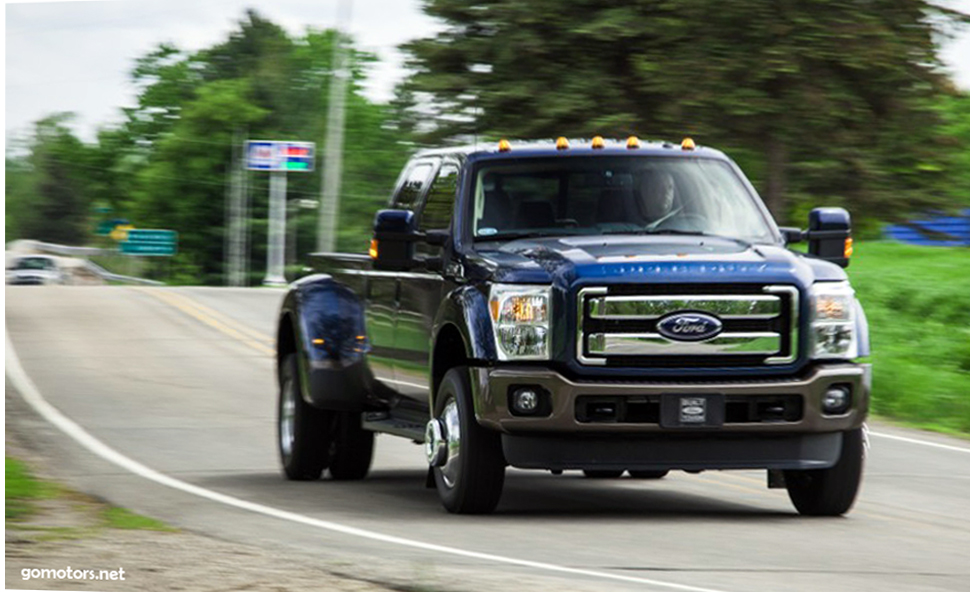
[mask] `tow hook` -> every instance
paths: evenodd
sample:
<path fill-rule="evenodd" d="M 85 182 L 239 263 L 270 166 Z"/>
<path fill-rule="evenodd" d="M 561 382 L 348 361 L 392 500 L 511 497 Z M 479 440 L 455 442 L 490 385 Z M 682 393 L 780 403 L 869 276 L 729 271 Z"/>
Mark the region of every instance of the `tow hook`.
<path fill-rule="evenodd" d="M 430 467 L 440 467 L 444 465 L 447 459 L 446 429 L 442 419 L 434 418 L 427 423 L 425 434 L 425 451 Z"/>

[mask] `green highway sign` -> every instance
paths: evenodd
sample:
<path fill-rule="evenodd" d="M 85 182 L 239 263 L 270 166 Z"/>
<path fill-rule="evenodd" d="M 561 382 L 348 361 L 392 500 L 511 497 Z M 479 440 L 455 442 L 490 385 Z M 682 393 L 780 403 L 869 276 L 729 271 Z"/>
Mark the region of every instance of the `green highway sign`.
<path fill-rule="evenodd" d="M 177 251 L 175 243 L 141 243 L 126 241 L 120 243 L 120 252 L 124 254 L 150 256 L 174 256 Z"/>
<path fill-rule="evenodd" d="M 128 231 L 127 241 L 134 243 L 177 243 L 178 237 L 178 232 L 171 230 L 141 229 L 136 228 Z"/>
<path fill-rule="evenodd" d="M 131 228 L 126 231 L 127 237 L 119 244 L 120 252 L 124 254 L 148 256 L 173 256 L 177 253 L 178 233 L 172 230 L 154 229 L 143 229 Z"/>

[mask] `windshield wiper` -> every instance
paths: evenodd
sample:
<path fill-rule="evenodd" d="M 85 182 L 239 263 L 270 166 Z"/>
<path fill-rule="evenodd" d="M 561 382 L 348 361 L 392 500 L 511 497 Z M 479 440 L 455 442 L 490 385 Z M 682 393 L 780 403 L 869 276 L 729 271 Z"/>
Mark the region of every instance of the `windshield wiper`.
<path fill-rule="evenodd" d="M 512 240 L 517 240 L 527 238 L 543 238 L 566 235 L 573 235 L 576 233 L 562 232 L 545 232 L 524 231 L 520 232 L 506 232 L 487 235 L 479 235 L 475 237 L 475 241 L 489 241 Z"/>
<path fill-rule="evenodd" d="M 732 241 L 747 247 L 751 246 L 750 242 L 740 238 L 698 231 L 675 229 L 639 229 L 641 230 L 615 231 L 609 231 L 601 234 L 620 234 L 643 235 L 669 235 L 692 236 L 715 238 Z"/>

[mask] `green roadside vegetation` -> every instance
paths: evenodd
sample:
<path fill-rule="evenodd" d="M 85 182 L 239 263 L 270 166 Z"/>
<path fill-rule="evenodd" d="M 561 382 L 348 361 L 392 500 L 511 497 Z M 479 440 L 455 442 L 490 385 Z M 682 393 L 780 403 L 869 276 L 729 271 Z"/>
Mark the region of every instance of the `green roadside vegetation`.
<path fill-rule="evenodd" d="M 123 508 L 107 505 L 52 482 L 37 479 L 23 461 L 5 456 L 5 525 L 7 529 L 39 532 L 39 539 L 70 539 L 96 535 L 106 529 L 147 530 L 167 532 L 174 532 L 178 530 L 157 520 L 140 515 Z M 46 513 L 41 504 L 45 501 L 51 503 L 60 502 L 88 515 L 85 526 L 61 526 L 32 524 L 30 520 Z"/>
<path fill-rule="evenodd" d="M 868 318 L 872 351 L 873 373 L 873 411 L 878 415 L 922 427 L 950 433 L 970 433 L 970 248 L 921 247 L 887 242 L 857 242 L 854 259 L 847 271 Z"/>
<path fill-rule="evenodd" d="M 57 496 L 57 489 L 50 484 L 36 479 L 31 475 L 25 464 L 18 460 L 10 457 L 5 457 L 5 517 L 7 521 L 27 518 L 35 512 L 37 500 L 48 499 Z"/>
<path fill-rule="evenodd" d="M 169 532 L 173 532 L 177 530 L 155 519 L 137 514 L 124 508 L 116 507 L 109 507 L 104 509 L 101 515 L 107 527 L 118 529 L 133 530 L 147 530 Z"/>

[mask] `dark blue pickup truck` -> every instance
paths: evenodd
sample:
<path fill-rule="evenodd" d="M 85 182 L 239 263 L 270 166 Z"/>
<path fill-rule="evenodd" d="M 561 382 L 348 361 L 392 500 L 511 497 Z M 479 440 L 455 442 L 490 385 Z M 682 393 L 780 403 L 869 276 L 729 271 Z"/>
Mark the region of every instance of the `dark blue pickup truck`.
<path fill-rule="evenodd" d="M 292 284 L 282 306 L 278 324 L 279 447 L 285 475 L 291 479 L 361 479 L 369 471 L 375 431 L 423 442 L 429 466 L 428 481 L 451 513 L 490 513 L 500 500 L 506 466 L 553 471 L 580 470 L 590 477 L 662 478 L 669 470 L 767 469 L 769 486 L 786 488 L 799 513 L 836 516 L 851 508 L 862 476 L 870 381 L 867 321 L 843 270 L 851 256 L 850 217 L 840 208 L 813 209 L 807 230 L 779 228 L 740 169 L 721 152 L 685 141 L 681 144 L 596 139 L 513 143 L 425 151 L 413 156 L 399 177 L 386 210 L 377 212 L 369 254 L 311 254 L 314 273 Z M 788 243 L 808 240 L 807 254 L 787 249 Z"/>

